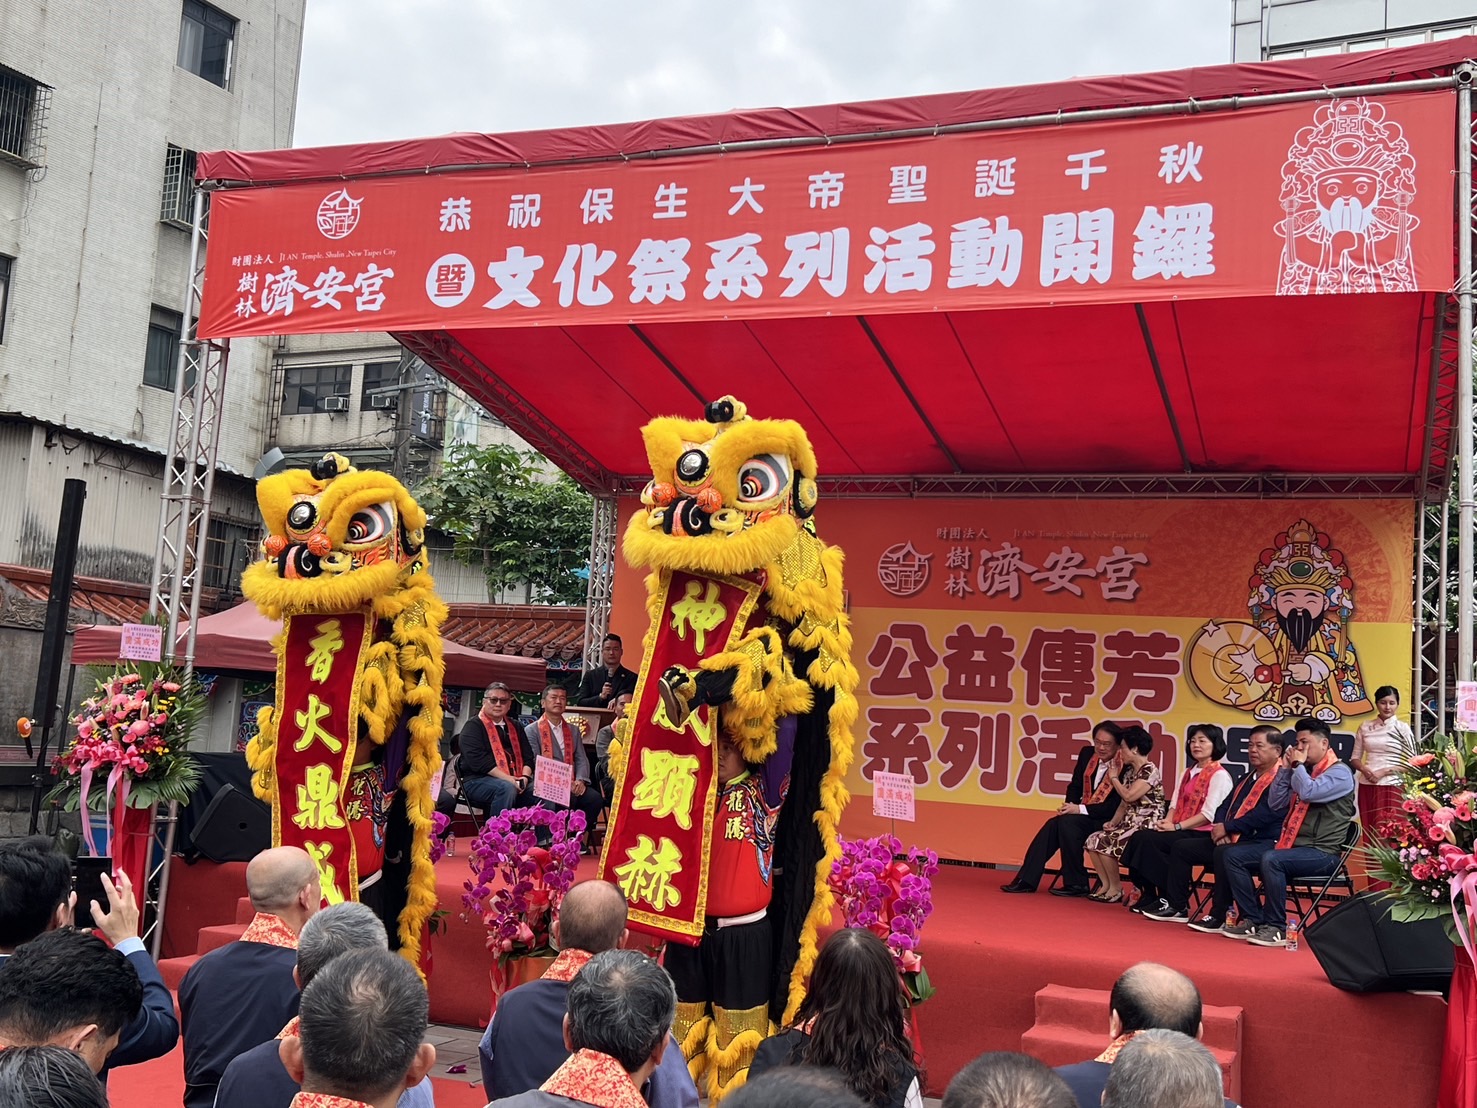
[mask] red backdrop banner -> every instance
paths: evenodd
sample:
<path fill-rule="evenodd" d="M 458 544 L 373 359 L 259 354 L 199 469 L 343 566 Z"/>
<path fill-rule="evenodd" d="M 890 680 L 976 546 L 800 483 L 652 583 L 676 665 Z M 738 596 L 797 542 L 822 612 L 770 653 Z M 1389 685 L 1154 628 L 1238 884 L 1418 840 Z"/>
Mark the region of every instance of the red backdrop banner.
<path fill-rule="evenodd" d="M 201 335 L 207 337 L 375 330 L 409 330 L 884 313 L 1325 292 L 1442 290 L 1450 287 L 1454 97 L 1446 91 L 1082 124 L 537 170 L 477 170 L 224 191 L 213 195 Z"/>

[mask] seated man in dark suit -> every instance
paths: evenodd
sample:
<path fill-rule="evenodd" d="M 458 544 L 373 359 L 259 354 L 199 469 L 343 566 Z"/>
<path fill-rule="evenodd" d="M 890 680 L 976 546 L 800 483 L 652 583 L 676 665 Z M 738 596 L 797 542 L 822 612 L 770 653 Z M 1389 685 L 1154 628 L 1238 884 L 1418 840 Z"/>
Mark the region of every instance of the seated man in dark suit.
<path fill-rule="evenodd" d="M 509 1108 L 573 1108 L 577 1105 L 624 1106 L 639 1103 L 638 1091 L 675 1047 L 670 1031 L 677 1007 L 675 988 L 665 970 L 648 956 L 630 950 L 606 950 L 583 966 L 569 985 L 567 1017 L 562 1021 L 562 1035 L 570 1056 L 540 1087 L 491 1102 Z"/>
<path fill-rule="evenodd" d="M 330 960 L 344 953 L 388 949 L 386 929 L 373 910 L 360 903 L 348 902 L 327 907 L 306 922 L 299 937 L 294 978 L 303 989 Z M 287 1071 L 280 1055 L 280 1040 L 299 1031 L 299 1018 L 292 1018 L 275 1039 L 263 1043 L 236 1057 L 226 1068 L 218 1087 L 214 1108 L 289 1108 L 300 1087 Z M 429 1077 L 402 1092 L 396 1108 L 434 1108 L 434 1098 Z"/>
<path fill-rule="evenodd" d="M 491 817 L 511 808 L 536 804 L 532 791 L 534 759 L 523 731 L 509 714 L 514 701 L 507 684 L 494 681 L 486 690 L 479 713 L 468 720 L 458 738 L 460 753 L 458 765 L 463 791 L 468 803 Z M 448 816 L 453 813 L 455 796 L 444 792 L 437 808 Z"/>
<path fill-rule="evenodd" d="M 574 698 L 575 705 L 582 707 L 609 707 L 615 699 L 623 693 L 634 693 L 637 675 L 621 664 L 623 653 L 622 641 L 619 635 L 612 633 L 605 635 L 602 645 L 602 664 L 585 672 Z"/>
<path fill-rule="evenodd" d="M 105 874 L 102 879 L 107 905 L 90 904 L 98 931 L 128 960 L 143 987 L 142 1005 L 125 1026 L 102 1074 L 105 1082 L 108 1068 L 144 1062 L 168 1054 L 178 1042 L 179 1028 L 173 999 L 139 935 L 140 911 L 128 875 L 120 871 L 116 885 Z M 49 930 L 73 926 L 76 896 L 72 889 L 71 869 L 67 858 L 53 849 L 48 839 L 36 838 L 0 848 L 0 965 L 18 946 Z"/>
<path fill-rule="evenodd" d="M 246 887 L 256 914 L 241 939 L 203 955 L 185 974 L 178 991 L 182 1019 L 186 1108 L 211 1108 L 223 1070 L 237 1055 L 273 1038 L 297 1011 L 298 987 L 293 977 L 298 936 L 305 922 L 320 909 L 322 897 L 318 869 L 306 850 L 285 846 L 262 851 L 247 865 Z"/>
<path fill-rule="evenodd" d="M 89 933 L 61 929 L 50 931 L 19 947 L 0 970 L 0 1049 L 13 1046 L 62 1046 L 79 1054 L 95 1074 L 101 1072 L 124 1027 L 140 1011 L 143 989 L 134 970 L 123 956 Z"/>
<path fill-rule="evenodd" d="M 1166 966 L 1145 962 L 1129 967 L 1114 984 L 1110 998 L 1109 1034 L 1112 1041 L 1104 1051 L 1092 1060 L 1055 1068 L 1075 1093 L 1080 1108 L 1098 1108 L 1114 1062 L 1121 1051 L 1140 1032 L 1155 1028 L 1176 1031 L 1198 1040 L 1202 1030 L 1202 1002 L 1197 988 L 1188 977 Z M 1225 1108 L 1236 1108 L 1233 1102 L 1225 1100 Z"/>
<path fill-rule="evenodd" d="M 571 979 L 595 954 L 617 948 L 626 936 L 627 903 L 617 886 L 594 879 L 574 885 L 564 899 L 554 926 L 554 937 L 562 952 L 542 978 L 515 988 L 501 998 L 478 1048 L 485 1091 L 491 1101 L 538 1088 L 569 1058 L 563 1030 Z M 679 1047 L 672 1041 L 643 1092 L 651 1108 L 696 1108 L 700 1099 Z"/>
<path fill-rule="evenodd" d="M 1089 835 L 1101 829 L 1116 812 L 1120 802 L 1119 794 L 1111 786 L 1110 774 L 1118 772 L 1118 739 L 1122 729 L 1112 722 L 1100 722 L 1093 729 L 1092 744 L 1082 750 L 1067 790 L 1065 803 L 1046 821 L 1029 846 L 1015 879 L 1003 886 L 1002 891 L 1010 893 L 1034 893 L 1053 854 L 1060 852 L 1063 887 L 1052 890 L 1053 895 L 1081 897 L 1090 893 L 1084 859 L 1084 843 Z"/>

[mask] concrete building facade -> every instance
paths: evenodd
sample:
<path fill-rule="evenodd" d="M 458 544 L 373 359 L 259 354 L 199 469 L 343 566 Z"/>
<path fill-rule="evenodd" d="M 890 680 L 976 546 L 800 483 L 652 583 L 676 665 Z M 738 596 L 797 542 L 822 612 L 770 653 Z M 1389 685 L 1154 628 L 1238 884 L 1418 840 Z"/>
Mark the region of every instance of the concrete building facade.
<path fill-rule="evenodd" d="M 1232 61 L 1239 62 L 1315 56 L 1412 45 L 1477 33 L 1477 4 L 1470 0 L 1232 0 Z"/>

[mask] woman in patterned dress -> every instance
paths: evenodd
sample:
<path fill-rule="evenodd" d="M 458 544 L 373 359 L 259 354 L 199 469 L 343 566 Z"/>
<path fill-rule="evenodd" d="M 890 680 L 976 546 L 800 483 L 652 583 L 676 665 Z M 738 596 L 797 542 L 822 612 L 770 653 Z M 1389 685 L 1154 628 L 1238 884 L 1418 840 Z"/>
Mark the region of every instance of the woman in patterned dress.
<path fill-rule="evenodd" d="M 1100 880 L 1099 890 L 1088 898 L 1103 903 L 1120 903 L 1123 899 L 1119 861 L 1130 837 L 1140 829 L 1151 826 L 1165 815 L 1166 802 L 1159 769 L 1147 758 L 1153 747 L 1153 739 L 1143 727 L 1131 726 L 1124 729 L 1118 740 L 1124 769 L 1120 777 L 1113 778 L 1112 785 L 1122 799 L 1118 810 L 1102 829 L 1088 837 L 1085 844 L 1089 859 Z"/>

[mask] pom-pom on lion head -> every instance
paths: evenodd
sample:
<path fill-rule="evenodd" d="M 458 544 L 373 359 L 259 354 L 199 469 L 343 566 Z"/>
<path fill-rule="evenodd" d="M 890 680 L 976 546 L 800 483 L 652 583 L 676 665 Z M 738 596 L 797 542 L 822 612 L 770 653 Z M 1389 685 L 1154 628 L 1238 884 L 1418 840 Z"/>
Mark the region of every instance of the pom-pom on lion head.
<path fill-rule="evenodd" d="M 642 507 L 629 522 L 624 541 L 625 557 L 635 565 L 740 573 L 770 565 L 804 528 L 817 503 L 816 464 L 813 448 L 800 425 L 790 420 L 750 419 L 744 405 L 730 395 L 706 405 L 706 422 L 665 417 L 652 420 L 642 431 L 653 478 L 642 492 Z"/>
<path fill-rule="evenodd" d="M 281 612 L 350 610 L 403 587 L 407 580 L 427 568 L 424 544 L 425 513 L 396 478 L 378 471 L 355 469 L 343 456 L 330 453 L 308 470 L 290 470 L 260 480 L 256 496 L 268 533 L 261 547 L 263 558 L 243 573 L 242 591 L 259 606 Z"/>

